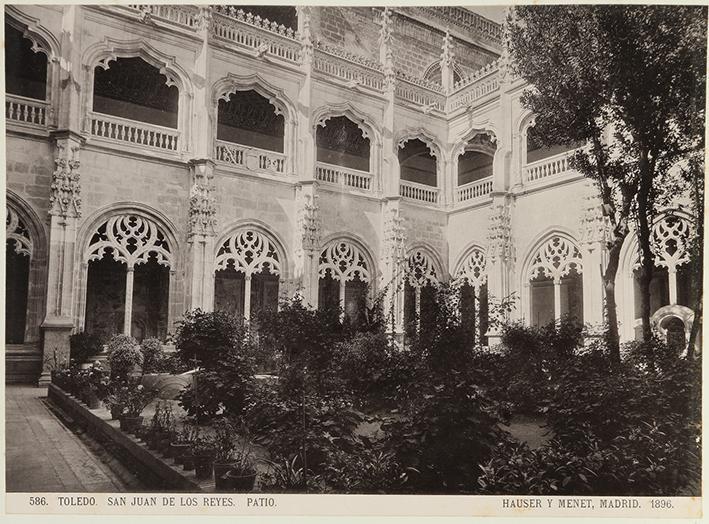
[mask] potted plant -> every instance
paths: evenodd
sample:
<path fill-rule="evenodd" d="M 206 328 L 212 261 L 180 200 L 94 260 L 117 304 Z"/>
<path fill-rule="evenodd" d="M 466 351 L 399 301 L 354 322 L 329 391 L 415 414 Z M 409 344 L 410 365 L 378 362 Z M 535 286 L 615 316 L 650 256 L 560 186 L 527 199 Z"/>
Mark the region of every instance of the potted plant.
<path fill-rule="evenodd" d="M 215 487 L 218 491 L 251 491 L 255 482 L 256 472 L 248 431 L 246 426 L 243 422 L 238 426 L 228 419 L 220 419 L 215 424 L 215 435 L 214 439 L 215 451 L 214 473 Z M 238 441 L 234 438 L 237 434 L 241 435 Z"/>
<path fill-rule="evenodd" d="M 126 398 L 122 415 L 120 419 L 121 429 L 128 432 L 135 433 L 138 427 L 143 425 L 143 418 L 141 414 L 146 407 L 154 399 L 155 395 L 153 391 L 149 390 L 139 384 L 128 388 L 129 392 Z"/>
<path fill-rule="evenodd" d="M 196 439 L 192 447 L 192 458 L 195 469 L 196 478 L 200 480 L 208 479 L 212 477 L 215 448 L 214 442 L 209 438 L 201 437 Z"/>
<path fill-rule="evenodd" d="M 111 372 L 111 379 L 125 380 L 137 367 L 142 366 L 143 360 L 143 354 L 137 341 L 132 337 L 125 335 L 114 335 L 107 344 L 108 356 L 108 360 Z"/>
<path fill-rule="evenodd" d="M 174 438 L 170 445 L 171 449 L 171 455 L 177 465 L 184 465 L 186 455 L 191 452 L 191 448 L 194 442 L 199 436 L 199 427 L 187 423 L 182 426 L 180 431 L 176 433 Z"/>
<path fill-rule="evenodd" d="M 80 371 L 82 378 L 83 388 L 83 392 L 82 396 L 89 409 L 96 409 L 100 406 L 100 402 L 108 395 L 109 389 L 109 380 L 108 373 L 103 368 L 99 362 L 96 362 L 87 368 Z"/>

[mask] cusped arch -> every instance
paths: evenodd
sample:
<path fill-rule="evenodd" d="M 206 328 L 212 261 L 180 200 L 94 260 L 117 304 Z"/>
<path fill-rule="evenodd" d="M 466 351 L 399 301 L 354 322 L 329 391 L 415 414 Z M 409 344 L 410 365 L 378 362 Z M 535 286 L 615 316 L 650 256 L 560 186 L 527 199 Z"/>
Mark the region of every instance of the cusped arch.
<path fill-rule="evenodd" d="M 5 6 L 5 21 L 14 28 L 23 33 L 23 37 L 29 39 L 32 43 L 32 50 L 35 52 L 41 52 L 46 55 L 49 61 L 57 60 L 60 55 L 60 45 L 59 41 L 52 32 L 42 25 L 39 20 L 26 14 L 15 6 Z"/>
<path fill-rule="evenodd" d="M 444 152 L 444 148 L 441 142 L 433 133 L 422 127 L 408 127 L 398 132 L 394 141 L 395 153 L 397 153 L 399 149 L 402 149 L 408 141 L 417 139 L 425 143 L 429 148 L 433 156 L 440 160 L 443 152 Z"/>
<path fill-rule="evenodd" d="M 334 233 L 325 238 L 321 245 L 318 267 L 318 275 L 321 279 L 329 273 L 334 280 L 342 282 L 352 281 L 356 276 L 362 281 L 372 285 L 376 282 L 376 268 L 371 251 L 362 240 L 349 233 Z"/>
<path fill-rule="evenodd" d="M 219 99 L 229 102 L 229 97 L 236 92 L 253 90 L 266 99 L 274 108 L 276 114 L 285 116 L 286 121 L 294 121 L 295 117 L 295 107 L 293 103 L 283 90 L 270 83 L 257 73 L 246 75 L 230 74 L 214 83 L 212 90 L 212 98 L 213 106 L 217 106 Z"/>
<path fill-rule="evenodd" d="M 357 125 L 362 132 L 364 137 L 369 139 L 372 146 L 381 144 L 381 134 L 376 124 L 376 120 L 365 112 L 360 110 L 352 103 L 347 101 L 339 103 L 324 105 L 313 111 L 311 124 L 313 128 L 320 126 L 326 126 L 329 119 L 342 116 L 347 118 Z"/>
<path fill-rule="evenodd" d="M 583 259 L 581 250 L 578 243 L 572 234 L 559 228 L 555 228 L 538 236 L 536 240 L 532 242 L 525 258 L 522 271 L 523 285 L 537 277 L 542 276 L 549 278 L 557 282 L 568 274 L 573 269 L 579 274 L 583 274 Z"/>
<path fill-rule="evenodd" d="M 46 234 L 40 218 L 27 202 L 11 190 L 6 190 L 6 241 L 13 241 L 16 252 L 22 252 L 32 259 L 43 258 L 46 248 Z"/>
<path fill-rule="evenodd" d="M 497 135 L 492 125 L 488 125 L 484 127 L 474 127 L 470 129 L 460 138 L 456 141 L 452 149 L 453 158 L 457 158 L 468 150 L 481 152 L 494 157 L 499 149 L 497 146 Z"/>
<path fill-rule="evenodd" d="M 256 220 L 240 220 L 229 225 L 216 243 L 214 271 L 224 270 L 232 263 L 234 268 L 248 276 L 262 272 L 264 268 L 268 268 L 270 273 L 277 275 L 281 281 L 285 280 L 289 272 L 288 257 L 283 243 L 276 233 L 264 223 Z"/>
<path fill-rule="evenodd" d="M 477 289 L 484 285 L 487 281 L 487 254 L 485 248 L 476 242 L 467 247 L 459 258 L 453 274 L 454 281 L 457 283 L 466 283 Z"/>
<path fill-rule="evenodd" d="M 429 285 L 435 285 L 445 280 L 445 275 L 442 263 L 436 252 L 430 245 L 423 243 L 412 244 L 407 250 L 404 272 L 406 281 L 414 288 L 419 288 Z"/>

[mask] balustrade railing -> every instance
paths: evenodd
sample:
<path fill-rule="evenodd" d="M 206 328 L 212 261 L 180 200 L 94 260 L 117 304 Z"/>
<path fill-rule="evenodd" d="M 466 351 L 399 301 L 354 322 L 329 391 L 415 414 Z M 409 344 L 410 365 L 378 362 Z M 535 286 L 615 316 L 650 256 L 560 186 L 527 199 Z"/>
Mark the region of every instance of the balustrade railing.
<path fill-rule="evenodd" d="M 315 71 L 347 81 L 380 91 L 383 89 L 384 77 L 379 63 L 364 57 L 352 54 L 339 48 L 319 43 L 315 47 L 313 66 Z"/>
<path fill-rule="evenodd" d="M 298 33 L 286 27 L 235 8 L 231 6 L 220 6 L 214 6 L 213 22 L 211 26 L 212 35 L 218 39 L 228 41 L 253 50 L 259 55 L 265 55 L 275 57 L 293 63 L 300 63 L 301 46 Z"/>
<path fill-rule="evenodd" d="M 282 153 L 275 152 L 249 146 L 237 144 L 225 141 L 217 140 L 215 146 L 215 161 L 233 165 L 242 166 L 251 171 L 274 173 L 280 174 L 285 172 L 286 156 Z"/>
<path fill-rule="evenodd" d="M 456 191 L 456 201 L 459 202 L 482 199 L 489 196 L 492 191 L 493 182 L 491 177 L 486 177 L 486 178 L 469 183 L 458 187 Z"/>
<path fill-rule="evenodd" d="M 90 135 L 118 143 L 127 143 L 172 152 L 179 152 L 180 131 L 174 129 L 98 113 L 89 113 L 89 131 Z"/>
<path fill-rule="evenodd" d="M 433 83 L 411 78 L 402 74 L 398 74 L 395 89 L 395 94 L 396 98 L 424 107 L 441 111 L 445 109 L 446 96 L 443 93 L 443 88 Z"/>
<path fill-rule="evenodd" d="M 476 101 L 486 96 L 499 90 L 500 85 L 499 72 L 496 62 L 470 76 L 461 80 L 455 84 L 453 92 L 448 96 L 448 111 L 451 112 L 463 107 L 469 106 Z"/>
<path fill-rule="evenodd" d="M 574 152 L 572 151 L 566 151 L 559 154 L 533 162 L 529 163 L 523 168 L 524 178 L 525 182 L 536 182 L 536 181 L 570 172 L 569 159 Z"/>
<path fill-rule="evenodd" d="M 139 12 L 144 16 L 148 16 L 152 18 L 161 19 L 192 29 L 196 29 L 198 22 L 198 10 L 196 6 L 184 5 L 165 5 L 159 4 L 157 5 L 128 5 L 127 7 Z"/>
<path fill-rule="evenodd" d="M 400 179 L 400 195 L 405 198 L 431 204 L 437 204 L 439 199 L 439 192 L 438 188 Z"/>
<path fill-rule="evenodd" d="M 372 183 L 372 174 L 367 172 L 320 162 L 316 163 L 316 179 L 324 183 L 342 186 L 349 188 L 365 191 L 370 191 Z"/>
<path fill-rule="evenodd" d="M 46 127 L 48 123 L 49 106 L 48 102 L 24 97 L 17 95 L 6 94 L 6 119 L 12 121 L 39 127 Z"/>

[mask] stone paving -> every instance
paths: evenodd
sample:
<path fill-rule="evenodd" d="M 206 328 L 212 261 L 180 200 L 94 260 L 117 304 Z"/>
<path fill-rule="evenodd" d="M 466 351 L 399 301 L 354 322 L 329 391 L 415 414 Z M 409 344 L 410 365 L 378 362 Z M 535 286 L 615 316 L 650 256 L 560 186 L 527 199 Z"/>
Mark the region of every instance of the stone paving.
<path fill-rule="evenodd" d="M 6 488 L 8 492 L 120 492 L 141 490 L 141 484 L 99 445 L 83 435 L 74 433 L 62 423 L 48 407 L 45 388 L 28 386 L 6 385 Z"/>

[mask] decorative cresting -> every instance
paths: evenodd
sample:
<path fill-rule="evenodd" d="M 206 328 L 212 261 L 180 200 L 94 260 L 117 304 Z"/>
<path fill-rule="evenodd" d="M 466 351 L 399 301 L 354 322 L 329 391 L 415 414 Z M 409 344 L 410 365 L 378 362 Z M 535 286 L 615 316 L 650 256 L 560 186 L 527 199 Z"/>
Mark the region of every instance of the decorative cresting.
<path fill-rule="evenodd" d="M 407 280 L 411 286 L 418 290 L 426 286 L 435 285 L 439 282 L 434 263 L 430 256 L 420 249 L 415 249 L 407 258 L 405 270 Z"/>
<path fill-rule="evenodd" d="M 55 169 L 52 176 L 52 182 L 50 188 L 50 207 L 49 214 L 64 217 L 73 217 L 77 218 L 81 216 L 80 179 L 79 166 L 80 168 L 79 153 L 80 147 L 67 142 L 67 144 L 58 141 L 55 146 Z"/>
<path fill-rule="evenodd" d="M 255 274 L 261 273 L 264 269 L 268 269 L 271 274 L 279 275 L 281 271 L 281 267 L 278 252 L 274 243 L 262 233 L 253 229 L 245 229 L 237 232 L 224 241 L 217 253 L 215 265 L 215 270 L 224 270 L 232 263 L 236 270 L 244 273 L 245 277 L 249 278 Z"/>
<path fill-rule="evenodd" d="M 568 275 L 573 268 L 578 274 L 582 273 L 583 265 L 581 253 L 577 247 L 568 239 L 559 235 L 553 235 L 540 247 L 531 262 L 528 275 L 530 281 L 540 276 L 549 278 L 553 280 L 555 284 L 560 284 L 561 278 Z"/>
<path fill-rule="evenodd" d="M 504 262 L 511 261 L 513 257 L 512 244 L 510 208 L 508 203 L 494 205 L 489 219 L 488 240 L 488 254 L 490 261 L 494 262 L 499 259 Z"/>
<path fill-rule="evenodd" d="M 460 284 L 467 283 L 477 291 L 487 282 L 486 259 L 484 251 L 478 247 L 474 247 L 468 254 L 459 268 L 455 276 L 456 282 Z"/>
<path fill-rule="evenodd" d="M 135 214 L 124 214 L 112 217 L 98 228 L 91 239 L 86 256 L 86 261 L 96 261 L 102 259 L 109 250 L 114 260 L 126 264 L 129 272 L 137 265 L 147 263 L 153 254 L 158 263 L 169 268 L 174 268 L 173 254 L 164 233 L 151 219 Z"/>
<path fill-rule="evenodd" d="M 8 205 L 6 207 L 6 242 L 14 242 L 14 252 L 31 258 L 33 253 L 33 243 L 28 228 L 13 208 Z"/>
<path fill-rule="evenodd" d="M 318 271 L 319 278 L 323 278 L 327 276 L 328 272 L 333 279 L 343 284 L 357 277 L 364 282 L 370 282 L 370 270 L 368 267 L 365 256 L 357 246 L 346 240 L 340 240 L 332 243 L 321 252 Z"/>

